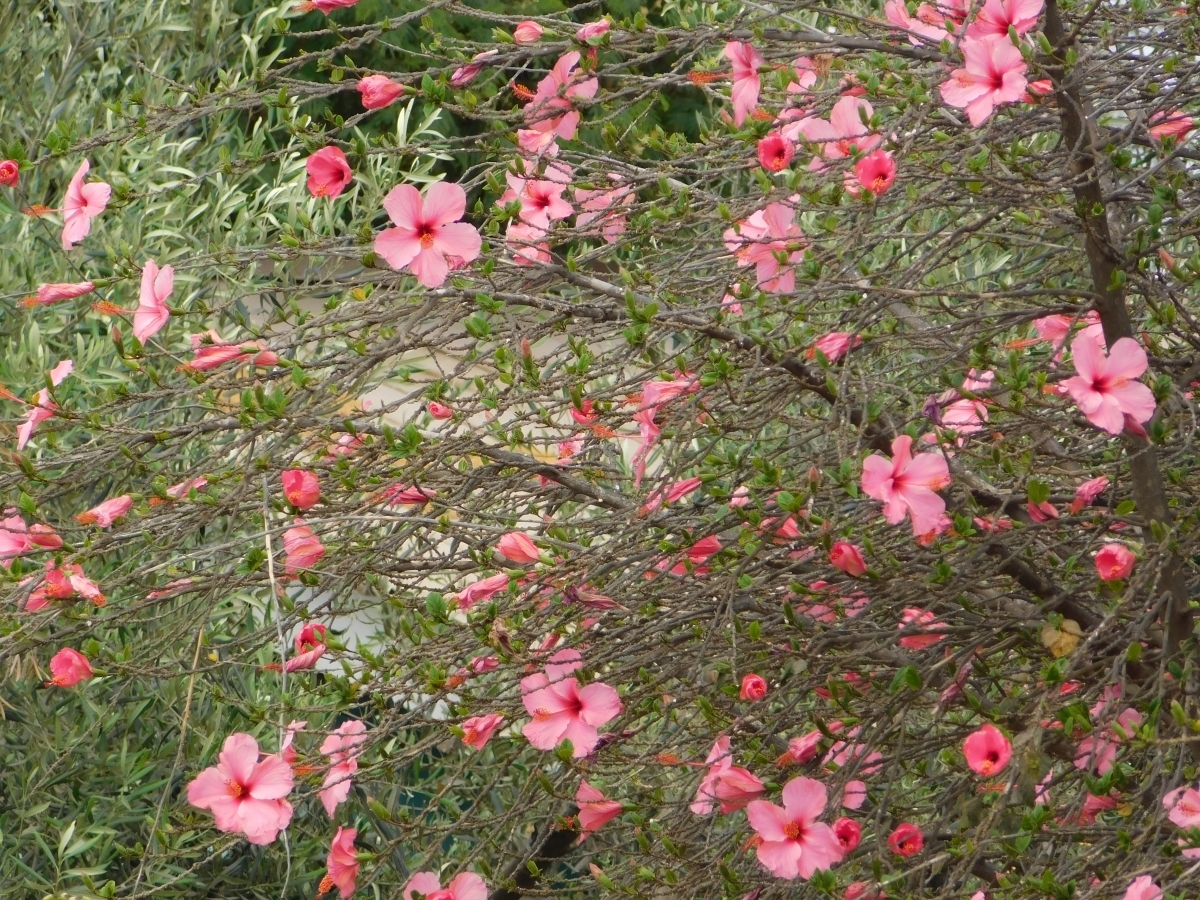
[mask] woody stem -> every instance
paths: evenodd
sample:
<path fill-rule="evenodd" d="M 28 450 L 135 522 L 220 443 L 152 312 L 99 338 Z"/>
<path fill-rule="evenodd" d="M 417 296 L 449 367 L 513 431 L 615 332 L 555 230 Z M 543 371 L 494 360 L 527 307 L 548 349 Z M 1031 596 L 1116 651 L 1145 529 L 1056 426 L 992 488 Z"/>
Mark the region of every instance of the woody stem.
<path fill-rule="evenodd" d="M 1095 127 L 1082 96 L 1076 70 L 1068 70 L 1066 54 L 1073 37 L 1067 34 L 1057 0 L 1047 0 L 1045 11 L 1045 35 L 1054 49 L 1046 67 L 1054 84 L 1069 167 L 1074 179 L 1073 190 L 1093 286 L 1094 306 L 1101 320 L 1106 343 L 1111 348 L 1118 339 L 1134 337 L 1126 299 L 1120 253 L 1114 242 L 1096 158 Z M 1151 528 L 1158 522 L 1169 534 L 1160 549 L 1162 560 L 1158 582 L 1159 592 L 1169 594 L 1164 652 L 1168 660 L 1178 654 L 1184 642 L 1192 636 L 1194 625 L 1183 567 L 1170 532 L 1172 519 L 1154 445 L 1139 438 L 1126 437 L 1126 448 L 1136 506 Z"/>

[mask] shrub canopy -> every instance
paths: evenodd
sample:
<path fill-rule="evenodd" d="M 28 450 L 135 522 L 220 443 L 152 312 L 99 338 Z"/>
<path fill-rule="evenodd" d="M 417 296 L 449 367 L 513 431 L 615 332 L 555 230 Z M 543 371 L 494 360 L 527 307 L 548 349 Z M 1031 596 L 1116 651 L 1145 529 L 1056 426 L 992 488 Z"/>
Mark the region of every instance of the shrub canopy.
<path fill-rule="evenodd" d="M 45 5 L 9 18 L 0 93 L 0 296 L 5 301 L 0 546 L 0 879 L 12 897 L 311 897 L 318 893 L 503 900 L 527 896 L 1056 898 L 1194 896 L 1200 884 L 1200 712 L 1194 620 L 1200 516 L 1196 429 L 1200 303 L 1194 115 L 1200 113 L 1197 3 L 941 0 L 934 4 L 775 2 L 350 2 L 165 4 L 119 1 Z"/>

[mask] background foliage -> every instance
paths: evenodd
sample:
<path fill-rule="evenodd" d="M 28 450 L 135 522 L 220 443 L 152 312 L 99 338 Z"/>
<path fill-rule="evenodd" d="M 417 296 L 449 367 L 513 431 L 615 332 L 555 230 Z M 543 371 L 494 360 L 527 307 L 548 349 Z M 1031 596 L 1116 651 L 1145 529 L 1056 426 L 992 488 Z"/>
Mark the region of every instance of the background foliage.
<path fill-rule="evenodd" d="M 19 190 L 0 189 L 1 385 L 29 401 L 57 361 L 72 358 L 75 373 L 53 392 L 59 409 L 19 454 L 13 434 L 27 408 L 8 400 L 0 495 L 26 521 L 53 524 L 64 548 L 12 562 L 0 611 L 0 878 L 5 896 L 312 897 L 335 829 L 317 799 L 323 735 L 353 717 L 371 734 L 350 799 L 334 818 L 358 830 L 360 893 L 393 898 L 416 870 L 478 871 L 498 898 L 540 894 L 726 897 L 842 894 L 851 881 L 882 882 L 889 897 L 1114 897 L 1144 871 L 1176 897 L 1194 896 L 1199 878 L 1160 802 L 1168 790 L 1196 780 L 1197 685 L 1191 611 L 1199 526 L 1194 383 L 1198 379 L 1196 151 L 1148 135 L 1155 113 L 1198 112 L 1196 5 L 1058 3 L 1067 30 L 1029 48 L 1030 75 L 1076 91 L 1007 106 L 977 130 L 937 95 L 957 47 L 909 44 L 871 3 L 538 2 L 363 2 L 330 15 L 247 3 L 9 2 L 0 52 L 0 148 L 23 163 Z M 578 188 L 607 186 L 613 172 L 636 190 L 626 233 L 610 245 L 576 221 L 556 227 L 550 264 L 515 266 L 499 199 L 523 118 L 514 84 L 533 89 L 586 21 L 614 21 L 595 58 L 601 86 L 575 141 L 560 142 Z M 699 769 L 720 733 L 769 794 L 798 772 L 825 778 L 834 797 L 854 777 L 868 781 L 863 845 L 826 880 L 779 882 L 756 863 L 744 815 L 694 816 Z M 1073 371 L 1031 327 L 1037 317 L 1111 311 L 1120 302 L 1149 355 L 1158 411 L 1146 442 L 1099 433 L 1053 387 Z M 754 143 L 773 127 L 799 54 L 811 55 L 819 77 L 804 102 L 820 116 L 857 83 L 900 170 L 895 187 L 875 201 L 846 193 L 842 165 L 810 169 L 810 146 L 780 175 L 760 168 Z M 211 815 L 186 804 L 185 788 L 232 732 L 251 732 L 273 754 L 289 721 L 304 720 L 294 818 L 285 840 L 261 849 L 213 829 Z M 370 252 L 390 188 L 441 179 L 463 184 L 485 253 L 438 289 L 424 289 Z M 582 649 L 587 675 L 619 689 L 625 708 L 600 750 L 582 761 L 527 745 L 518 682 L 563 645 Z M 860 491 L 861 460 L 906 432 L 949 460 L 951 530 L 923 545 Z M 722 235 L 768 203 L 792 197 L 807 244 L 794 292 L 759 292 Z M 294 523 L 278 473 L 299 466 L 320 473 L 323 502 L 304 516 L 328 550 L 313 573 L 283 576 L 282 533 Z M 64 253 L 57 218 L 22 214 L 35 203 L 57 208 L 82 158 L 115 192 L 86 242 Z M 976 368 L 995 370 L 986 430 L 938 437 L 928 403 Z M 146 259 L 176 267 L 171 324 L 143 349 L 108 303 L 132 312 Z M 727 40 L 752 41 L 766 57 L 760 118 L 730 122 L 727 81 L 687 75 L 728 71 Z M 469 582 L 510 569 L 491 549 L 510 530 L 533 534 L 547 560 L 465 614 L 450 599 Z M 265 340 L 280 364 L 188 374 L 189 335 L 211 328 L 230 340 Z M 81 564 L 109 601 L 22 608 L 48 557 Z M 1080 740 L 1111 727 L 1116 691 L 1143 719 L 1103 777 L 1074 766 Z M 987 720 L 1013 737 L 1014 761 L 990 791 L 962 762 L 961 741 Z M 686 372 L 698 387 L 656 413 L 661 435 L 637 479 L 639 394 Z M 309 196 L 303 160 L 329 143 L 347 151 L 355 178 L 335 201 Z M 623 815 L 580 844 L 568 820 L 581 776 L 626 806 Z M 304 621 L 332 626 L 327 666 L 282 677 L 276 668 Z M 779 765 L 789 740 L 817 728 L 836 752 L 839 724 L 856 732 L 863 756 Z M 65 645 L 86 653 L 100 677 L 70 690 L 44 687 L 50 655 Z M 1128 582 L 1099 584 L 1091 557 L 1115 536 L 1139 552 Z M 451 730 L 466 718 L 498 710 L 515 726 L 475 753 Z M 906 608 L 932 611 L 946 640 L 918 651 L 896 643 Z M 860 616 L 812 617 L 817 580 L 871 600 Z M 410 88 L 390 109 L 364 112 L 355 83 L 383 71 Z M 41 283 L 89 280 L 97 294 L 47 307 L 21 304 Z M 134 511 L 110 530 L 76 524 L 77 513 L 128 492 Z M 827 561 L 840 538 L 862 545 L 871 571 L 853 583 Z M 809 348 L 831 330 L 862 334 L 864 345 L 832 364 Z M 925 853 L 901 860 L 886 837 L 904 820 L 923 828 Z M 379 491 L 397 482 L 438 492 L 426 507 L 387 506 Z M 702 485 L 680 502 L 642 513 L 650 493 L 689 476 Z M 1077 484 L 1104 473 L 1112 484 L 1093 509 L 1068 510 Z M 450 88 L 452 71 L 489 48 L 499 52 L 470 86 Z M 1087 252 L 1098 216 L 1111 225 L 1104 282 Z M 537 46 L 497 39 L 531 16 L 549 29 Z M 737 696 L 745 673 L 768 679 L 769 697 L 754 705 Z M 165 488 L 200 475 L 208 487 L 171 502 Z M 496 656 L 497 670 L 465 680 L 460 671 L 478 656 Z M 1077 645 L 1055 653 L 1065 617 L 1081 626 Z M 1063 133 L 1080 96 L 1087 141 Z M 715 536 L 721 552 L 683 562 L 688 547 Z M 585 428 L 571 415 L 587 398 L 598 417 Z M 616 608 L 586 607 L 589 590 L 611 598 Z M 428 415 L 434 399 L 455 410 L 446 422 Z M 1059 515 L 1042 522 L 1029 505 L 1049 502 Z M 737 282 L 742 314 L 722 305 Z M 582 439 L 568 461 L 558 443 Z"/>

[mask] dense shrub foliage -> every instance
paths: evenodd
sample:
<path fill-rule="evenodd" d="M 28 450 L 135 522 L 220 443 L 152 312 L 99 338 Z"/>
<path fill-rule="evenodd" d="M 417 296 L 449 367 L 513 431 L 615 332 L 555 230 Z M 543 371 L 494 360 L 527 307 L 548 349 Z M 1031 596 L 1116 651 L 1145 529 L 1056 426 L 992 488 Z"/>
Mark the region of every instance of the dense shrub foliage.
<path fill-rule="evenodd" d="M 1200 518 L 1196 388 L 1200 385 L 1200 256 L 1193 116 L 1200 115 L 1200 11 L 1194 1 L 944 0 L 933 2 L 631 2 L 339 0 L 177 3 L 31 3 L 9 18 L 0 81 L 0 295 L 4 299 L 0 551 L 0 893 L 7 897 L 390 897 L 477 900 L 543 896 L 936 898 L 1187 898 L 1200 891 L 1200 660 L 1194 622 Z"/>

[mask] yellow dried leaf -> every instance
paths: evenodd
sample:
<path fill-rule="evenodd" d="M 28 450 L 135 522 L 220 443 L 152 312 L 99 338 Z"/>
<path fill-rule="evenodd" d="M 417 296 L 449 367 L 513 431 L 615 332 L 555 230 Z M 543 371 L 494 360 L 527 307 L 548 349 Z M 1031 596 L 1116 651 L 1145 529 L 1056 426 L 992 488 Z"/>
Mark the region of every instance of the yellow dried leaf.
<path fill-rule="evenodd" d="M 557 462 L 560 458 L 560 454 L 557 446 L 551 447 L 543 447 L 534 445 L 530 449 L 530 455 L 539 462 L 545 464 L 552 464 Z"/>
<path fill-rule="evenodd" d="M 1041 637 L 1042 643 L 1056 659 L 1069 655 L 1078 645 L 1083 633 L 1078 623 L 1070 619 L 1064 619 L 1060 628 L 1056 628 L 1052 623 L 1048 622 L 1043 626 Z"/>

